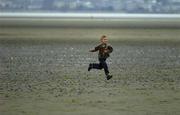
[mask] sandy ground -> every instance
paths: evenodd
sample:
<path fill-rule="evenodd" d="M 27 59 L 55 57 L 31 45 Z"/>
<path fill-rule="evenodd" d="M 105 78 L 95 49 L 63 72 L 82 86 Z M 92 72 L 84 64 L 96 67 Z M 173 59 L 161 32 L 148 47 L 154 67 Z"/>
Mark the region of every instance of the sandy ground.
<path fill-rule="evenodd" d="M 166 28 L 101 28 L 97 27 L 89 28 L 73 28 L 67 27 L 65 28 L 57 27 L 11 27 L 0 27 L 0 40 L 2 39 L 17 40 L 15 39 L 26 40 L 53 40 L 63 40 L 67 41 L 67 40 L 75 42 L 79 40 L 82 40 L 86 42 L 87 40 L 98 41 L 101 35 L 108 35 L 110 41 L 159 41 L 180 41 L 180 29 Z"/>
<path fill-rule="evenodd" d="M 179 115 L 180 97 L 180 43 L 140 42 L 113 42 L 111 43 L 115 50 L 107 61 L 111 72 L 113 75 L 113 79 L 106 81 L 103 71 L 97 70 L 87 71 L 88 64 L 91 62 L 97 62 L 97 53 L 88 53 L 89 49 L 96 45 L 96 42 L 85 43 L 81 42 L 72 43 L 64 42 L 48 42 L 12 41 L 1 41 L 0 44 L 0 114 L 3 115 L 79 115 L 101 115 L 99 114 L 109 115 Z"/>

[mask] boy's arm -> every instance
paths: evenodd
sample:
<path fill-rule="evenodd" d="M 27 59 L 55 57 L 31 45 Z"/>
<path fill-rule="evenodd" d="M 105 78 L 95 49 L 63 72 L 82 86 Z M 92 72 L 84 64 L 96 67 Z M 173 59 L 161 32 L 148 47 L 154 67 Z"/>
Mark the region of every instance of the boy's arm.
<path fill-rule="evenodd" d="M 89 52 L 96 52 L 94 48 L 93 50 L 89 50 Z"/>
<path fill-rule="evenodd" d="M 106 53 L 112 53 L 113 51 L 113 50 L 112 46 L 108 46 L 107 51 L 106 49 Z"/>
<path fill-rule="evenodd" d="M 93 50 L 90 50 L 90 52 L 95 52 L 99 50 L 100 45 L 96 46 Z"/>

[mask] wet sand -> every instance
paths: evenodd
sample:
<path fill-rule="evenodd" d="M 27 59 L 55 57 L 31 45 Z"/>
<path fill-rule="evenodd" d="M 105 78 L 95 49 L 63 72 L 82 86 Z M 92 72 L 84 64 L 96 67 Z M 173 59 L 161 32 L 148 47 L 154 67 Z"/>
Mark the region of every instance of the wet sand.
<path fill-rule="evenodd" d="M 179 115 L 180 97 L 180 44 L 175 42 L 171 43 L 151 42 L 113 42 L 111 43 L 115 50 L 107 61 L 109 66 L 110 71 L 113 75 L 113 79 L 106 81 L 103 70 L 93 70 L 89 72 L 87 70 L 89 62 L 98 62 L 97 57 L 97 53 L 88 53 L 89 49 L 96 45 L 96 42 L 78 42 L 74 43 L 62 42 L 48 42 L 12 41 L 1 41 L 0 44 L 0 114 L 3 115 L 81 115 L 97 115 L 101 114 L 108 115 L 120 115 L 118 114 L 127 115 Z"/>

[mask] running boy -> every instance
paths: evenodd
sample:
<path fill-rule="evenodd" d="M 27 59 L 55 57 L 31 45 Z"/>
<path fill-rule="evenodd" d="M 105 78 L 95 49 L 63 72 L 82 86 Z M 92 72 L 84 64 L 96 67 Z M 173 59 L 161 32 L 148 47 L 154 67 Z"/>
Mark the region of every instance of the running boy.
<path fill-rule="evenodd" d="M 113 49 L 108 43 L 107 45 L 108 41 L 108 40 L 106 36 L 104 35 L 103 35 L 100 40 L 101 43 L 92 50 L 90 50 L 90 52 L 94 52 L 99 51 L 98 57 L 99 61 L 99 63 L 90 63 L 88 69 L 89 72 L 91 69 L 104 69 L 105 74 L 107 79 L 108 80 L 112 78 L 112 75 L 109 75 L 109 72 L 108 67 L 106 61 L 106 59 L 111 55 L 109 55 L 113 50 Z"/>

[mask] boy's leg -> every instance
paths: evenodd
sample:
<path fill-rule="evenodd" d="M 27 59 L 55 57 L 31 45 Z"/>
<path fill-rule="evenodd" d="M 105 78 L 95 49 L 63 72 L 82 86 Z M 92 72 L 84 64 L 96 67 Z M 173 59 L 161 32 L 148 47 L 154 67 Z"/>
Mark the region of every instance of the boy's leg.
<path fill-rule="evenodd" d="M 99 63 L 94 63 L 91 65 L 93 69 L 102 69 L 103 68 L 101 64 Z"/>
<path fill-rule="evenodd" d="M 106 75 L 107 80 L 111 79 L 112 77 L 112 75 L 109 75 L 109 72 L 108 67 L 106 61 L 106 59 L 100 59 L 100 63 L 104 69 L 104 71 Z"/>
<path fill-rule="evenodd" d="M 105 71 L 106 76 L 110 74 L 109 73 L 108 67 L 106 61 L 106 59 L 102 58 L 103 59 L 99 59 L 100 63 L 100 66 L 101 64 L 104 69 L 104 73 Z"/>
<path fill-rule="evenodd" d="M 103 68 L 101 64 L 99 63 L 100 64 L 96 63 L 91 63 L 93 64 L 89 64 L 88 72 L 89 71 L 92 69 L 102 69 Z"/>

